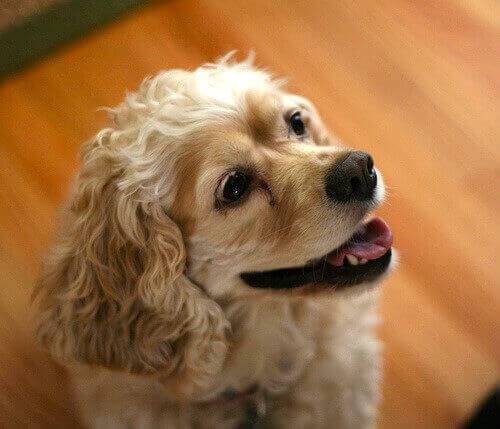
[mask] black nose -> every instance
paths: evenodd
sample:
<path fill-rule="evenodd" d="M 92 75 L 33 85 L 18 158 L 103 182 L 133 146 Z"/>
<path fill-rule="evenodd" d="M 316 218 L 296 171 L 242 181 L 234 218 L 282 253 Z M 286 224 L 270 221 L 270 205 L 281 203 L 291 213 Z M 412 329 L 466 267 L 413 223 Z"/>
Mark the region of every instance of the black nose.
<path fill-rule="evenodd" d="M 377 176 L 372 158 L 369 154 L 359 151 L 354 151 L 349 153 L 346 157 L 333 165 L 327 174 L 326 179 L 326 193 L 331 200 L 339 202 L 347 202 L 353 200 L 363 201 L 372 198 L 377 182 Z"/>

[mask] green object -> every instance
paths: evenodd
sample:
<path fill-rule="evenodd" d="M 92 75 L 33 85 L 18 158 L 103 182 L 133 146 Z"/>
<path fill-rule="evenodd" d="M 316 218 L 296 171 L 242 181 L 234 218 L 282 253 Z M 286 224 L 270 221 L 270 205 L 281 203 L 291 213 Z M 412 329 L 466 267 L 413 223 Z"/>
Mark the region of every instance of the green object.
<path fill-rule="evenodd" d="M 48 54 L 64 43 L 80 37 L 101 25 L 119 16 L 128 11 L 148 3 L 148 0 L 67 0 L 67 1 L 51 5 L 40 14 L 29 16 L 18 24 L 6 28 L 0 35 L 0 79 L 7 75 L 15 72 Z"/>

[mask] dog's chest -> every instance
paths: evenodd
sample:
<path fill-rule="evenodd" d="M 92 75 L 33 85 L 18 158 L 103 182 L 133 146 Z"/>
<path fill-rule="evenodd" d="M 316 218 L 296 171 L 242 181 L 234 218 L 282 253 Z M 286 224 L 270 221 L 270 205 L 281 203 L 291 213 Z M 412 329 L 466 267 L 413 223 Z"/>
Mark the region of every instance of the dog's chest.
<path fill-rule="evenodd" d="M 267 393 L 279 393 L 287 391 L 299 378 L 307 365 L 313 357 L 315 345 L 312 329 L 312 318 L 314 313 L 308 313 L 304 307 L 297 311 L 291 303 L 275 302 L 271 301 L 250 307 L 233 309 L 229 315 L 233 326 L 231 352 L 224 369 L 212 389 L 212 393 L 217 394 L 230 390 L 244 392 L 253 388 L 257 388 Z"/>

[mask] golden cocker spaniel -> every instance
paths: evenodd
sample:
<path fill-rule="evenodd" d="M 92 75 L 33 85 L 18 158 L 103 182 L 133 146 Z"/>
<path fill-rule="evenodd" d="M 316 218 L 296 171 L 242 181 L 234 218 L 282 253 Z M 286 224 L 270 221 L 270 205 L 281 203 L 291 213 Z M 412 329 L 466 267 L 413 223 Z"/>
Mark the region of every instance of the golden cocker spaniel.
<path fill-rule="evenodd" d="M 392 266 L 392 234 L 382 219 L 365 217 L 384 200 L 383 178 L 368 154 L 345 148 L 331 137 L 310 101 L 284 91 L 282 83 L 252 65 L 251 59 L 237 64 L 227 57 L 192 71 L 170 70 L 144 81 L 137 93 L 129 94 L 121 105 L 109 110 L 115 124 L 99 132 L 83 149 L 81 170 L 60 219 L 58 237 L 35 290 L 39 339 L 70 372 L 84 423 L 93 428 L 224 428 L 247 427 L 305 428 L 367 428 L 373 425 L 378 403 L 379 366 L 378 343 L 375 336 L 377 289 L 373 286 Z"/>

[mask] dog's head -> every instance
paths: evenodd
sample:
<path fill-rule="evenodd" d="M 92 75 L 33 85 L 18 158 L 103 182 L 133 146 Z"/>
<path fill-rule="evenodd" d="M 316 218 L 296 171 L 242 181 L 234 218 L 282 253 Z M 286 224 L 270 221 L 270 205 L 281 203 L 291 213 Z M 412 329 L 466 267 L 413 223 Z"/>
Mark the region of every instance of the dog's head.
<path fill-rule="evenodd" d="M 330 290 L 373 281 L 387 269 L 391 258 L 391 234 L 380 218 L 363 223 L 365 216 L 382 201 L 384 190 L 382 179 L 368 154 L 347 149 L 331 138 L 310 101 L 287 92 L 265 72 L 256 69 L 248 62 L 233 64 L 225 60 L 190 72 L 179 70 L 167 71 L 145 81 L 139 90 L 111 111 L 115 125 L 102 131 L 84 148 L 82 168 L 61 229 L 61 237 L 38 288 L 42 297 L 41 335 L 59 355 L 71 355 L 86 361 L 124 365 L 133 360 L 127 347 L 142 335 L 136 319 L 150 308 L 171 324 L 171 354 L 185 353 L 177 362 L 194 369 L 193 349 L 212 338 L 223 343 L 224 318 L 215 301 L 268 293 L 271 289 Z M 143 348 L 136 357 L 145 368 L 157 365 Z M 155 330 L 147 332 L 149 343 L 166 332 L 160 323 Z M 119 335 L 127 337 L 120 352 L 109 346 Z M 120 322 L 120 335 L 109 327 L 126 313 L 128 322 Z"/>
<path fill-rule="evenodd" d="M 129 161 L 130 171 L 122 173 L 121 179 L 133 186 L 129 197 L 142 200 L 162 211 L 179 226 L 187 251 L 187 275 L 213 297 L 228 299 L 237 296 L 266 292 L 270 289 L 294 289 L 309 292 L 326 288 L 331 290 L 374 280 L 385 271 L 390 261 L 391 236 L 387 226 L 378 218 L 362 225 L 362 219 L 383 200 L 384 188 L 382 178 L 368 154 L 347 149 L 331 138 L 314 107 L 308 100 L 287 92 L 265 72 L 257 70 L 248 63 L 232 64 L 224 62 L 202 67 L 193 72 L 169 71 L 145 82 L 141 90 L 113 111 L 120 130 L 112 132 L 126 134 L 125 143 L 133 158 Z"/>

